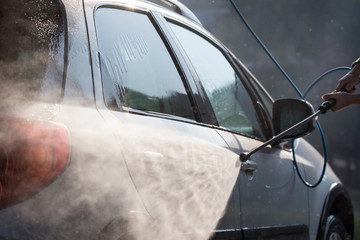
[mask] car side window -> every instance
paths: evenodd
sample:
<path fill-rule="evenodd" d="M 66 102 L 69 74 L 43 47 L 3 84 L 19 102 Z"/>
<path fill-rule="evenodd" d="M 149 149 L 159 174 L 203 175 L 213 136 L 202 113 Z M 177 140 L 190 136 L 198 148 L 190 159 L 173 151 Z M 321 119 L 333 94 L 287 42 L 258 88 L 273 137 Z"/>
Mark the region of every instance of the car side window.
<path fill-rule="evenodd" d="M 173 23 L 169 23 L 173 31 L 177 37 L 193 66 L 208 97 L 213 108 L 219 124 L 221 126 L 241 133 L 259 138 L 264 140 L 264 136 L 261 130 L 260 123 L 254 104 L 235 70 L 220 50 L 207 40 L 198 34 L 186 28 Z"/>
<path fill-rule="evenodd" d="M 9 91 L 9 87 L 14 88 L 17 97 L 21 97 L 24 100 L 40 100 L 56 102 L 63 98 L 64 74 L 66 67 L 64 63 L 67 57 L 65 53 L 66 49 L 65 45 L 66 33 L 66 20 L 61 1 L 45 1 L 40 3 L 33 1 L 23 0 L 15 2 L 11 0 L 1 0 L 0 9 L 0 94 L 2 97 L 14 94 L 14 91 Z"/>
<path fill-rule="evenodd" d="M 119 109 L 120 106 L 129 110 L 133 109 L 154 112 L 164 113 L 191 119 L 195 119 L 194 112 L 185 87 L 184 83 L 168 50 L 150 18 L 146 13 L 142 13 L 112 8 L 99 8 L 95 14 L 95 20 L 100 56 L 104 99 L 107 106 L 112 109 Z"/>

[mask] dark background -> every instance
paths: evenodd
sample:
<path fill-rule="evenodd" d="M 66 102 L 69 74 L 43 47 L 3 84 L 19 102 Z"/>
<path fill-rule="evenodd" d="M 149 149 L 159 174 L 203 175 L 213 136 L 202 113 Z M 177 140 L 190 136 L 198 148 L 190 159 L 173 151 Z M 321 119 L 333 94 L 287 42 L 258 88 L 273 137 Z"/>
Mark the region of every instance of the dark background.
<path fill-rule="evenodd" d="M 234 0 L 249 23 L 271 52 L 298 87 L 303 94 L 308 86 L 323 73 L 333 68 L 343 66 L 349 67 L 353 61 L 360 57 L 360 0 L 319 0 L 315 1 L 307 0 Z M 180 0 L 194 12 L 206 28 L 230 49 L 252 72 L 275 99 L 287 97 L 297 98 L 298 96 L 286 79 L 275 66 L 250 33 L 234 9 L 229 0 Z M 360 105 L 355 105 L 338 113 L 330 112 L 318 118 L 324 131 L 328 150 L 329 163 L 352 195 L 357 215 L 356 222 L 357 235 L 356 239 L 360 239 L 360 222 L 359 218 L 360 206 Z M 326 77 L 309 92 L 307 99 L 316 109 L 322 102 L 321 95 L 334 90 L 340 77 L 347 72 L 343 70 L 331 74 Z M 316 131 L 306 138 L 313 145 L 323 154 L 323 149 L 320 134 Z"/>

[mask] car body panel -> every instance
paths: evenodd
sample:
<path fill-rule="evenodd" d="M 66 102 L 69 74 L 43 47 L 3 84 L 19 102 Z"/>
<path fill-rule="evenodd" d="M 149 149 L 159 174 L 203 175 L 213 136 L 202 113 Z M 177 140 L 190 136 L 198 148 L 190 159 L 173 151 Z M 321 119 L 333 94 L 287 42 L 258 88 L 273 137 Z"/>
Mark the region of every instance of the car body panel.
<path fill-rule="evenodd" d="M 298 225 L 302 230 L 304 226 L 308 226 L 308 190 L 300 181 L 297 176 L 292 161 L 292 157 L 289 151 L 270 146 L 253 155 L 250 160 L 254 162 L 256 168 L 255 171 L 241 171 L 239 176 L 241 215 L 241 223 L 242 229 L 254 232 L 258 231 L 258 234 L 268 228 L 270 232 L 273 228 L 271 237 L 275 236 L 275 230 L 283 231 L 287 228 L 296 233 L 299 230 L 293 227 Z M 250 140 L 242 136 L 221 132 L 231 148 L 238 153 L 247 152 L 261 144 L 261 141 Z"/>
<path fill-rule="evenodd" d="M 325 199 L 330 190 L 336 185 L 340 182 L 329 165 L 327 163 L 326 168 L 326 174 L 319 186 L 320 187 L 312 188 L 308 189 L 309 193 L 309 203 L 310 235 L 311 239 L 315 239 L 318 231 L 319 222 L 314 220 L 321 215 L 323 210 Z M 321 174 L 322 168 L 324 161 L 323 156 L 320 155 L 309 143 L 302 139 L 296 140 L 295 148 L 296 156 L 298 162 L 302 162 L 304 168 L 302 173 L 308 183 L 313 184 L 318 180 Z"/>
<path fill-rule="evenodd" d="M 221 216 L 227 220 L 228 215 L 223 216 L 229 196 L 236 182 L 240 166 L 239 157 L 225 148 L 223 139 L 213 130 L 194 124 L 188 124 L 181 122 L 138 115 L 118 113 L 114 113 L 118 125 L 123 122 L 132 122 L 124 127 L 112 127 L 118 130 L 119 143 L 126 143 L 124 147 L 126 151 L 123 155 L 135 186 L 150 216 L 159 224 L 152 229 L 147 230 L 147 239 L 152 239 L 156 236 L 166 238 L 170 233 L 181 234 L 195 232 L 211 233 Z M 237 224 L 240 220 L 239 215 L 229 213 L 230 221 Z M 136 141 L 136 150 L 132 147 Z M 234 205 L 239 205 L 238 198 Z M 156 233 L 151 231 L 157 229 Z"/>

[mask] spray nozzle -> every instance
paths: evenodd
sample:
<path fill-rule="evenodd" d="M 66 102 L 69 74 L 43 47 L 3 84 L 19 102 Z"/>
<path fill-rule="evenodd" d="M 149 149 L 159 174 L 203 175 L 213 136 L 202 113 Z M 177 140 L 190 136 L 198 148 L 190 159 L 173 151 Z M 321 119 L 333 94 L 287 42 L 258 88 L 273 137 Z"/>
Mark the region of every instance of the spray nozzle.
<path fill-rule="evenodd" d="M 325 101 L 319 106 L 318 110 L 319 110 L 321 114 L 324 114 L 330 109 L 334 106 L 336 105 L 336 100 L 334 99 L 330 99 L 326 101 Z"/>

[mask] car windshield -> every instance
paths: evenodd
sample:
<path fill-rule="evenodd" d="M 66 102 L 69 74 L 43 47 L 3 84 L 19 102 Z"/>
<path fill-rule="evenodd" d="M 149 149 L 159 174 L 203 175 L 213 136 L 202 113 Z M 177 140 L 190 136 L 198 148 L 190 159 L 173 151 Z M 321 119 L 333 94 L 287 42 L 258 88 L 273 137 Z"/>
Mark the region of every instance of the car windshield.
<path fill-rule="evenodd" d="M 56 0 L 2 0 L 0 6 L 0 93 L 1 99 L 11 96 L 17 95 L 21 99 L 31 100 L 39 97 L 44 100 L 57 101 L 62 96 L 63 77 L 64 69 L 64 21 L 60 3 Z"/>

